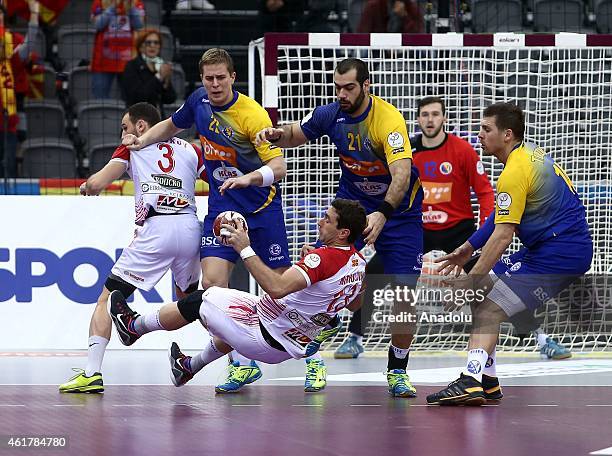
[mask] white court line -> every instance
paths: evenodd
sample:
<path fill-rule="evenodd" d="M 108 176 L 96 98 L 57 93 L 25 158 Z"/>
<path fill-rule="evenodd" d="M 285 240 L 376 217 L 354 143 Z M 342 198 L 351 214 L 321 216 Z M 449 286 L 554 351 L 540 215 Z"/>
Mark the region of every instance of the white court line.
<path fill-rule="evenodd" d="M 559 405 L 557 404 L 527 404 L 527 407 L 556 407 Z"/>
<path fill-rule="evenodd" d="M 612 455 L 612 447 L 609 447 L 604 449 L 591 452 L 590 455 L 597 455 L 599 456 Z"/>
<path fill-rule="evenodd" d="M 586 407 L 612 407 L 612 404 L 587 404 Z"/>
<path fill-rule="evenodd" d="M 322 404 L 292 404 L 292 407 L 322 407 Z"/>
<path fill-rule="evenodd" d="M 21 404 L 0 404 L 0 407 L 24 407 L 27 405 Z"/>
<path fill-rule="evenodd" d="M 259 404 L 232 404 L 232 407 L 260 407 L 263 405 Z"/>
<path fill-rule="evenodd" d="M 84 404 L 52 404 L 53 406 L 58 407 L 83 407 L 86 405 Z"/>
<path fill-rule="evenodd" d="M 379 407 L 382 405 L 378 404 L 350 404 L 351 407 Z"/>
<path fill-rule="evenodd" d="M 112 404 L 113 407 L 142 407 L 145 405 L 141 404 Z"/>

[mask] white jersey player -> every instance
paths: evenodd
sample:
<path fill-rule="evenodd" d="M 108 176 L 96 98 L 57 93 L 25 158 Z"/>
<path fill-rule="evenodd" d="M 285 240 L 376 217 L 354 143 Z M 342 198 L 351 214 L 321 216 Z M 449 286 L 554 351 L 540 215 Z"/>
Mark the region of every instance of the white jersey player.
<path fill-rule="evenodd" d="M 136 289 L 150 290 L 170 269 L 173 273 L 178 296 L 182 297 L 197 289 L 200 274 L 199 251 L 201 240 L 201 231 L 196 212 L 195 197 L 195 184 L 198 174 L 204 176 L 203 159 L 200 152 L 187 142 L 177 138 L 173 138 L 166 142 L 154 144 L 138 152 L 131 152 L 122 145 L 117 149 L 107 165 L 81 185 L 81 193 L 85 195 L 97 195 L 127 171 L 134 181 L 136 214 L 135 221 L 137 226 L 133 240 L 124 250 L 112 269 L 99 298 L 90 323 L 88 358 L 85 370 L 75 369 L 78 373 L 66 383 L 60 385 L 60 392 L 103 392 L 103 383 L 100 371 L 105 350 L 110 338 L 111 322 L 106 310 L 109 294 L 117 289 L 128 298 Z M 141 135 L 161 119 L 156 107 L 146 103 L 138 103 L 129 108 L 122 120 L 122 137 L 128 134 Z"/>
<path fill-rule="evenodd" d="M 111 293 L 109 309 L 118 334 L 125 345 L 130 345 L 145 333 L 157 330 L 173 330 L 199 319 L 213 337 L 206 349 L 193 358 L 183 355 L 175 343 L 169 348 L 174 384 L 179 386 L 185 383 L 204 366 L 233 349 L 252 359 L 268 363 L 278 363 L 291 358 L 300 358 L 312 355 L 324 339 L 339 330 L 337 313 L 345 307 L 354 312 L 361 302 L 356 299 L 361 292 L 366 263 L 353 244 L 366 226 L 365 209 L 356 201 L 336 199 L 319 222 L 319 239 L 324 247 L 313 249 L 291 268 L 281 273 L 267 267 L 253 251 L 247 234 L 243 229 L 224 225 L 231 233 L 229 241 L 243 259 L 245 265 L 266 294 L 260 297 L 236 290 L 214 287 L 193 293 L 175 303 L 165 305 L 156 313 L 141 316 L 129 308 L 120 293 Z"/>

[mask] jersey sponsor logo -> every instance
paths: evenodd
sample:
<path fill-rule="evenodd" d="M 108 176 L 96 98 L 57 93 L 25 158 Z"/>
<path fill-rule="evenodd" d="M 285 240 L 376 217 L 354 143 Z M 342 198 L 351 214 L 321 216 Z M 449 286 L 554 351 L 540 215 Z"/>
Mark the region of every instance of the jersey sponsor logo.
<path fill-rule="evenodd" d="M 291 321 L 294 326 L 298 327 L 307 322 L 306 321 L 301 315 L 300 315 L 298 311 L 294 310 L 289 310 L 291 311 L 286 312 L 285 316 Z"/>
<path fill-rule="evenodd" d="M 505 192 L 500 192 L 497 196 L 496 202 L 499 209 L 506 209 L 510 208 L 512 201 L 511 195 Z"/>
<path fill-rule="evenodd" d="M 302 348 L 306 347 L 311 341 L 311 339 L 305 335 L 295 328 L 291 328 L 283 333 L 282 335 L 285 339 L 289 340 L 292 344 Z"/>
<path fill-rule="evenodd" d="M 357 160 L 345 155 L 340 155 L 341 162 L 350 172 L 356 175 L 365 177 L 372 176 L 388 175 L 389 174 L 385 166 L 382 161 L 378 160 L 371 162 Z"/>
<path fill-rule="evenodd" d="M 321 258 L 318 254 L 312 253 L 307 255 L 304 259 L 304 263 L 308 268 L 313 269 L 317 268 L 320 264 L 321 262 Z"/>
<path fill-rule="evenodd" d="M 228 137 L 226 138 L 231 138 L 233 135 L 233 129 L 229 126 L 225 126 L 222 130 L 224 136 Z"/>
<path fill-rule="evenodd" d="M 510 267 L 510 271 L 512 272 L 515 272 L 519 270 L 522 266 L 522 264 L 520 261 L 515 263 Z"/>
<path fill-rule="evenodd" d="M 177 212 L 189 206 L 189 201 L 185 199 L 180 198 L 166 195 L 159 195 L 157 201 L 156 211 L 162 213 L 168 213 Z"/>
<path fill-rule="evenodd" d="M 478 374 L 482 371 L 482 367 L 480 362 L 476 360 L 473 360 L 468 363 L 467 369 L 468 371 L 469 372 L 473 374 Z"/>
<path fill-rule="evenodd" d="M 449 162 L 443 162 L 442 164 L 441 162 L 439 169 L 442 175 L 448 175 L 452 173 L 453 168 L 451 163 Z"/>
<path fill-rule="evenodd" d="M 213 172 L 213 177 L 218 181 L 223 182 L 228 179 L 243 176 L 243 173 L 238 169 L 234 167 L 229 167 L 223 166 L 216 168 Z"/>
<path fill-rule="evenodd" d="M 129 271 L 124 270 L 122 274 L 130 278 L 139 282 L 144 282 L 144 278 L 141 277 Z"/>
<path fill-rule="evenodd" d="M 364 193 L 368 195 L 380 195 L 386 193 L 388 186 L 387 184 L 378 182 L 372 182 L 366 180 L 362 182 L 354 182 L 355 186 L 356 186 Z"/>
<path fill-rule="evenodd" d="M 231 147 L 221 145 L 209 139 L 202 135 L 200 135 L 200 138 L 205 159 L 208 160 L 217 160 L 227 162 L 234 166 L 237 166 L 237 153 L 235 149 Z"/>
<path fill-rule="evenodd" d="M 431 206 L 429 206 L 429 210 L 423 212 L 422 220 L 424 224 L 441 224 L 445 223 L 448 219 L 448 215 L 445 211 L 433 210 Z"/>
<path fill-rule="evenodd" d="M 476 165 L 476 168 L 477 174 L 482 175 L 484 174 L 484 166 L 482 162 L 482 161 L 479 160 Z"/>
<path fill-rule="evenodd" d="M 310 317 L 310 320 L 317 325 L 323 327 L 327 325 L 333 318 L 333 317 L 325 313 L 319 313 Z"/>
<path fill-rule="evenodd" d="M 423 203 L 428 204 L 436 204 L 450 202 L 452 199 L 452 182 L 427 182 L 423 181 L 422 184 L 424 195 Z"/>
<path fill-rule="evenodd" d="M 155 182 L 165 188 L 174 189 L 180 189 L 182 186 L 182 180 L 179 178 L 165 174 L 152 174 L 151 176 Z"/>
<path fill-rule="evenodd" d="M 141 185 L 141 190 L 143 194 L 157 194 L 189 200 L 193 204 L 195 205 L 195 200 L 194 196 L 190 195 L 185 192 L 179 191 L 175 191 L 162 186 L 155 182 L 143 182 Z"/>
<path fill-rule="evenodd" d="M 211 246 L 220 247 L 221 245 L 215 236 L 202 236 L 201 241 L 201 247 Z"/>
<path fill-rule="evenodd" d="M 388 135 L 387 140 L 388 143 L 392 148 L 397 149 L 402 148 L 405 142 L 405 140 L 402 134 L 398 132 L 393 132 Z"/>
<path fill-rule="evenodd" d="M 281 254 L 282 250 L 281 246 L 278 244 L 274 243 L 269 246 L 269 251 L 270 255 L 274 256 L 278 256 Z"/>

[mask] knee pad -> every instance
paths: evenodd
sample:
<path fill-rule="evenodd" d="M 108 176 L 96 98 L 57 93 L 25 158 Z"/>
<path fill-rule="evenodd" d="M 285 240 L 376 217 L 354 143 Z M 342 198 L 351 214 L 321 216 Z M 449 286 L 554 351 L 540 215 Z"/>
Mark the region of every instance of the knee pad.
<path fill-rule="evenodd" d="M 111 292 L 116 291 L 120 291 L 125 299 L 129 298 L 134 292 L 137 288 L 133 285 L 112 274 L 107 278 L 104 286 Z"/>
<path fill-rule="evenodd" d="M 199 313 L 202 302 L 202 296 L 205 290 L 198 290 L 181 299 L 177 302 L 177 306 L 179 311 L 185 320 L 192 322 L 199 319 L 200 315 Z"/>

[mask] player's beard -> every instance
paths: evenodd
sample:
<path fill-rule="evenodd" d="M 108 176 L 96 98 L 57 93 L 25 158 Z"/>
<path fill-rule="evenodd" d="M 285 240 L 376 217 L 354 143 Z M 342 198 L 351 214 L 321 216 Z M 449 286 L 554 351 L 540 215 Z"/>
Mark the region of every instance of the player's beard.
<path fill-rule="evenodd" d="M 440 132 L 442 129 L 444 125 L 445 124 L 441 124 L 439 128 L 435 129 L 433 133 L 432 134 L 428 134 L 426 129 L 422 129 L 422 134 L 426 137 L 432 139 L 430 138 L 435 138 Z"/>
<path fill-rule="evenodd" d="M 342 111 L 348 114 L 352 114 L 358 110 L 362 104 L 365 98 L 365 92 L 362 87 L 359 95 L 353 104 L 349 102 L 349 107 L 347 108 L 342 107 L 342 103 L 341 102 L 341 107 Z"/>

